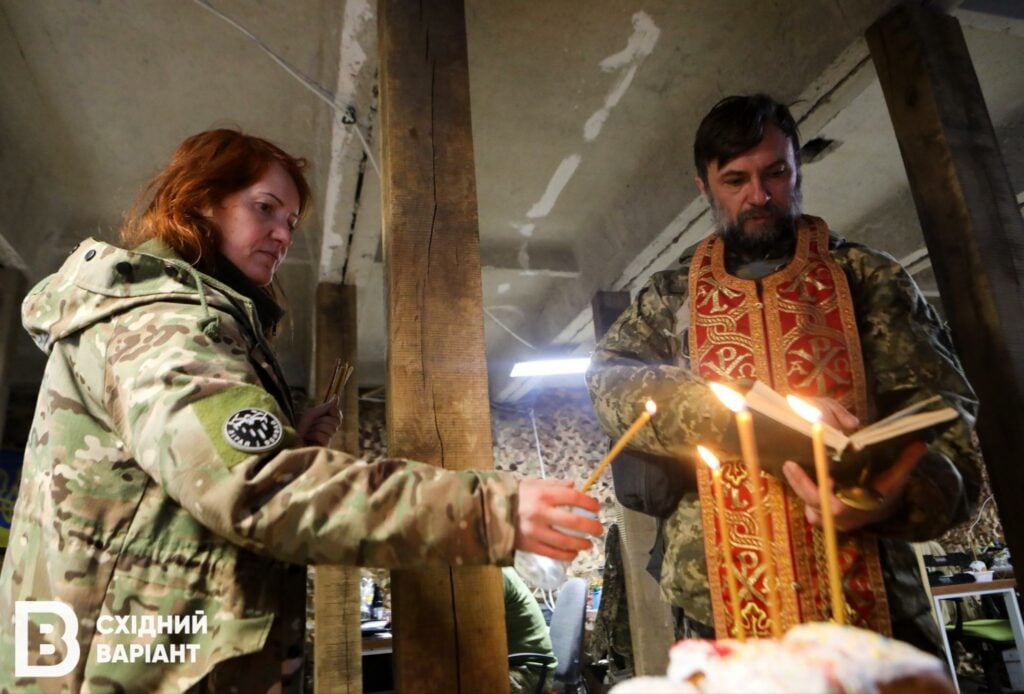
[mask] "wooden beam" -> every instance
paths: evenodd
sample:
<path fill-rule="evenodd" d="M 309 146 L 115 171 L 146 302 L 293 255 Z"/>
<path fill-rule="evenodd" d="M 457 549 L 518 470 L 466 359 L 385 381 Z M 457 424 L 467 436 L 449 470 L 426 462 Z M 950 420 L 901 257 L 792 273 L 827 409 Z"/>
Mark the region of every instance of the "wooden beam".
<path fill-rule="evenodd" d="M 1016 563 L 1017 581 L 1024 578 L 1024 509 L 1015 496 L 1024 488 L 1024 467 L 1019 464 L 1020 451 L 1024 451 L 1024 321 L 1024 289 L 1024 227 L 977 78 L 957 20 L 908 3 L 892 12 L 867 30 L 867 38 L 897 136 L 944 307 L 964 368 L 982 403 L 977 428 L 1008 544 Z"/>
<path fill-rule="evenodd" d="M 314 687 L 317 694 L 359 694 L 362 690 L 362 663 L 360 617 L 360 571 L 358 567 L 321 565 L 314 568 L 314 604 L 315 626 L 314 651 Z M 314 401 L 319 403 L 326 392 L 336 358 L 355 367 L 357 363 L 356 304 L 357 293 L 355 286 L 321 283 L 316 287 Z M 355 455 L 360 455 L 357 377 L 354 373 L 341 393 L 342 427 L 331 442 L 333 447 Z"/>
<path fill-rule="evenodd" d="M 629 624 L 636 676 L 657 676 L 664 673 L 668 665 L 668 652 L 674 640 L 673 620 L 670 606 L 662 599 L 658 583 L 646 570 L 649 549 L 654 543 L 657 531 L 656 518 L 622 507 L 616 501 L 622 541 L 621 545 L 629 616 Z M 615 321 L 630 306 L 630 293 L 626 291 L 597 291 L 592 301 L 592 309 L 596 340 L 600 340 Z"/>
<path fill-rule="evenodd" d="M 382 220 L 388 324 L 387 427 L 390 453 L 453 469 L 493 467 L 484 341 L 477 210 L 463 0 L 437 0 L 428 3 L 382 0 L 379 4 L 381 71 Z M 492 567 L 392 571 L 395 681 L 397 691 L 490 692 L 508 691 L 507 652 L 500 571 Z"/>

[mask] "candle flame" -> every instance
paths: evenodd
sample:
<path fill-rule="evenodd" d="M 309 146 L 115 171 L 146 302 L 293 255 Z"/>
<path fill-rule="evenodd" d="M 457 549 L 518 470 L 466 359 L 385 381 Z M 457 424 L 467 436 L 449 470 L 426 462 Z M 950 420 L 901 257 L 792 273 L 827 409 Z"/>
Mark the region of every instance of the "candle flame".
<path fill-rule="evenodd" d="M 799 398 L 792 395 L 787 395 L 786 398 L 789 405 L 799 416 L 810 422 L 815 423 L 821 420 L 822 414 L 820 410 Z"/>
<path fill-rule="evenodd" d="M 714 471 L 720 468 L 720 463 L 717 457 L 708 449 L 701 445 L 697 446 L 698 453 L 707 465 Z"/>
<path fill-rule="evenodd" d="M 708 385 L 722 403 L 727 407 L 736 413 L 741 413 L 746 407 L 746 402 L 741 395 L 728 386 L 724 386 L 720 383 L 709 383 Z"/>
<path fill-rule="evenodd" d="M 649 399 L 645 404 L 645 408 L 649 415 L 654 415 L 657 410 L 657 406 L 654 401 Z"/>
<path fill-rule="evenodd" d="M 709 386 L 712 391 L 728 409 L 734 412 L 740 412 L 745 410 L 746 406 L 744 398 L 741 394 L 730 388 L 720 383 L 709 383 Z"/>

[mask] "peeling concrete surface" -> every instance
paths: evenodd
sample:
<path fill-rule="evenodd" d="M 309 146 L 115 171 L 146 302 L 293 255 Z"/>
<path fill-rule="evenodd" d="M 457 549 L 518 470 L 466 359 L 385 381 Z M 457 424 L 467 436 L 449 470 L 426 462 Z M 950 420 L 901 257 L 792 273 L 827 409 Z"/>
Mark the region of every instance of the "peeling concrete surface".
<path fill-rule="evenodd" d="M 466 11 L 481 247 L 483 303 L 494 317 L 484 319 L 493 398 L 516 399 L 536 383 L 508 383 L 511 361 L 551 349 L 585 352 L 591 347 L 590 299 L 596 289 L 635 289 L 710 229 L 706 206 L 693 188 L 692 137 L 699 119 L 722 95 L 761 90 L 792 104 L 805 141 L 820 134 L 838 143 L 804 170 L 804 206 L 846 235 L 909 258 L 923 246 L 902 166 L 863 37 L 864 30 L 898 0 L 810 0 L 798 3 L 751 3 L 746 0 L 568 0 L 564 2 L 467 0 Z M 195 4 L 172 0 L 39 3 L 11 0 L 0 7 L 0 226 L 0 262 L 22 266 L 32 282 L 56 268 L 75 241 L 90 235 L 111 240 L 134 196 L 185 136 L 214 126 L 239 126 L 309 158 L 316 204 L 281 272 L 292 316 L 280 346 L 291 382 L 306 385 L 310 360 L 312 293 L 317 281 L 345 281 L 358 286 L 360 377 L 364 385 L 381 384 L 386 353 L 380 239 L 380 182 L 352 128 L 245 37 Z M 376 60 L 376 0 L 297 0 L 286 5 L 249 0 L 211 0 L 214 7 L 240 22 L 292 65 L 347 106 L 375 152 Z M 1016 192 L 1024 192 L 1024 36 L 1020 15 L 1003 0 L 945 1 L 962 23 Z M 24 379 L 38 378 L 40 358 L 18 345 Z"/>

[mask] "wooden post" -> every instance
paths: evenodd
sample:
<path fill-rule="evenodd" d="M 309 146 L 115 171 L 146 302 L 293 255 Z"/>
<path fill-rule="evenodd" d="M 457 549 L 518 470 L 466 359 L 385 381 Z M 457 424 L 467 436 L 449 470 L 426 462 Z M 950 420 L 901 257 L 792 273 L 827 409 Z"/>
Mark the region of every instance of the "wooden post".
<path fill-rule="evenodd" d="M 449 469 L 493 468 L 484 341 L 478 229 L 463 0 L 437 0 L 427 3 L 381 0 L 379 7 L 380 51 L 383 243 L 388 319 L 387 427 L 390 454 L 416 459 Z M 437 568 L 392 572 L 395 681 L 397 691 L 490 692 L 508 691 L 507 652 L 500 572 L 495 567 Z"/>
<path fill-rule="evenodd" d="M 360 622 L 360 571 L 357 567 L 320 565 L 314 568 L 314 604 L 315 626 L 314 651 L 314 686 L 316 694 L 360 694 L 362 690 L 362 652 Z M 357 363 L 357 294 L 355 286 L 321 283 L 316 290 L 314 389 L 312 399 L 318 404 L 326 392 L 336 358 L 355 367 Z M 340 395 L 343 418 L 342 427 L 331 442 L 333 447 L 354 455 L 360 455 L 357 373 L 353 375 Z"/>
<path fill-rule="evenodd" d="M 1024 228 L 1000 150 L 959 24 L 954 18 L 907 3 L 872 25 L 866 36 L 895 129 L 945 310 L 964 368 L 982 403 L 977 428 L 1019 583 L 1024 579 L 1024 509 L 1015 497 L 1024 487 L 1024 467 L 1018 463 L 1024 442 L 1021 414 L 1024 410 L 1024 300 L 1020 281 L 1024 274 Z"/>
<path fill-rule="evenodd" d="M 7 414 L 12 372 L 11 366 L 15 348 L 16 336 L 22 331 L 21 324 L 20 306 L 25 294 L 25 278 L 18 269 L 0 266 L 0 442 L 2 444 Z"/>
<path fill-rule="evenodd" d="M 622 507 L 616 502 L 620 527 L 631 640 L 633 651 L 635 675 L 661 676 L 667 669 L 669 649 L 675 639 L 671 608 L 661 597 L 659 585 L 646 570 L 649 549 L 654 543 L 657 531 L 656 518 Z M 629 292 L 598 291 L 592 301 L 592 312 L 596 339 L 600 340 L 614 322 L 631 305 Z"/>

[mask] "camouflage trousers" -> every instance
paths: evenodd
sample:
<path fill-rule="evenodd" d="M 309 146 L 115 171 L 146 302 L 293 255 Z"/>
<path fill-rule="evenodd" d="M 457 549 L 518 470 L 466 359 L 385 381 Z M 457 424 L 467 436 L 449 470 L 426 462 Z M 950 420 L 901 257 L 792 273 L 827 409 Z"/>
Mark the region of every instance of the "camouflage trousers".
<path fill-rule="evenodd" d="M 663 525 L 662 532 L 665 550 L 661 571 L 660 585 L 662 596 L 669 604 L 682 608 L 687 618 L 706 625 L 713 624 L 713 620 L 707 573 L 699 497 L 695 491 L 684 494 L 676 509 Z"/>

